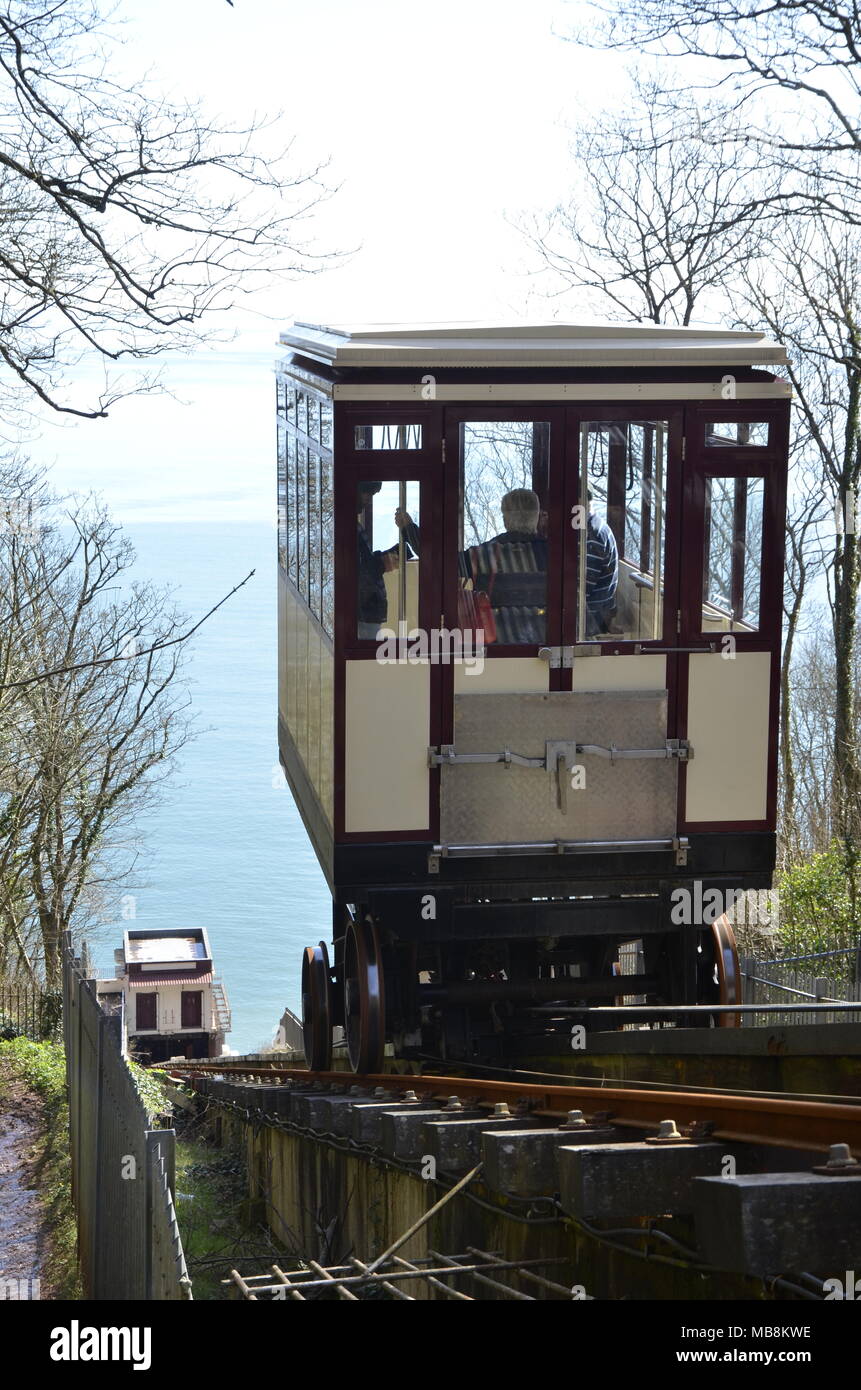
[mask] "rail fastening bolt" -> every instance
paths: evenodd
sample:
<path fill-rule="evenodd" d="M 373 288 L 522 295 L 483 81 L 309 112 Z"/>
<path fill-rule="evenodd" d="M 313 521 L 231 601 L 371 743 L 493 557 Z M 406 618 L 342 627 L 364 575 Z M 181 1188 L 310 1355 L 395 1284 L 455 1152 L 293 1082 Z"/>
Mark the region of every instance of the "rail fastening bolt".
<path fill-rule="evenodd" d="M 586 1127 L 586 1121 L 582 1110 L 577 1109 L 573 1109 L 568 1111 L 566 1120 L 559 1127 L 563 1129 L 573 1129 Z"/>
<path fill-rule="evenodd" d="M 859 1166 L 858 1161 L 853 1158 L 849 1145 L 844 1143 L 830 1144 L 826 1167 L 830 1169 L 856 1168 Z"/>
<path fill-rule="evenodd" d="M 678 1144 L 692 1142 L 680 1133 L 673 1119 L 660 1121 L 657 1134 L 646 1138 L 645 1143 L 650 1145 L 671 1144 Z"/>

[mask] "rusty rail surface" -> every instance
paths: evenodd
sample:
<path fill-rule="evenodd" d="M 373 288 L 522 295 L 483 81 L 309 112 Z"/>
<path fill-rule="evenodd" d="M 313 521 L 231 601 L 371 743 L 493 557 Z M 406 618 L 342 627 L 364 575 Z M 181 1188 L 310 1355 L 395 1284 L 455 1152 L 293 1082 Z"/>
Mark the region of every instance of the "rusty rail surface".
<path fill-rule="evenodd" d="M 162 1068 L 174 1077 L 193 1080 L 195 1075 L 215 1074 L 363 1087 L 410 1087 L 421 1095 L 442 1100 L 451 1096 L 491 1105 L 503 1100 L 512 1105 L 525 1104 L 532 1116 L 562 1120 L 575 1104 L 589 1114 L 611 1119 L 615 1125 L 649 1129 L 672 1117 L 680 1128 L 693 1125 L 714 1138 L 826 1152 L 833 1143 L 848 1143 L 854 1156 L 861 1157 L 861 1103 L 705 1092 L 669 1088 L 645 1091 L 615 1086 L 587 1086 L 430 1075 L 357 1074 L 340 1071 L 311 1072 L 305 1068 L 211 1062 L 174 1063 Z"/>

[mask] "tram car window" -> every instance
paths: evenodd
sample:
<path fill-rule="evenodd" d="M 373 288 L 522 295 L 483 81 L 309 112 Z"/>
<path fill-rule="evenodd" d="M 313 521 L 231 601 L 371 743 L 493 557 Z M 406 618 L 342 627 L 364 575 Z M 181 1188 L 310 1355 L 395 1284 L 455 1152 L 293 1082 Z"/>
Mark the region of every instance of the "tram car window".
<path fill-rule="evenodd" d="M 652 1027 L 737 1027 L 741 989 L 730 914 L 701 908 L 770 886 L 774 863 L 784 523 L 790 398 L 783 346 L 747 331 L 635 325 L 460 325 L 453 327 L 322 328 L 299 323 L 284 332 L 277 378 L 278 455 L 279 747 L 281 762 L 331 891 L 333 916 L 301 958 L 305 1051 L 313 1067 L 329 1066 L 336 1029 L 355 1071 L 378 1072 L 386 1055 L 490 1063 L 545 1059 L 569 1048 L 572 1027 L 607 1028 L 607 1008 L 636 999 Z"/>
<path fill-rule="evenodd" d="M 581 497 L 586 499 L 579 518 L 581 534 L 579 576 L 580 607 L 578 627 L 580 640 L 599 641 L 614 636 L 624 640 L 654 640 L 662 633 L 666 494 L 666 449 L 669 426 L 668 420 L 585 422 L 581 427 Z"/>

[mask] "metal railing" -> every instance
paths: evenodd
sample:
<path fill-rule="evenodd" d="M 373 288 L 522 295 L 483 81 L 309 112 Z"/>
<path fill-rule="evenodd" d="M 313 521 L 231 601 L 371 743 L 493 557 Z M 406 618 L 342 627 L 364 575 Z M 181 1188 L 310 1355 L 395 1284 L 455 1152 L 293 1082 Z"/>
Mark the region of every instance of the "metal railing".
<path fill-rule="evenodd" d="M 0 1039 L 10 1039 L 21 1035 L 36 1041 L 52 1040 L 58 1034 L 61 1016 L 62 997 L 59 992 L 46 991 L 34 983 L 13 983 L 0 981 Z"/>
<path fill-rule="evenodd" d="M 740 965 L 743 981 L 743 1003 L 748 1004 L 798 1004 L 798 1012 L 784 1018 L 784 1023 L 823 1023 L 855 1021 L 860 1015 L 837 1010 L 833 1012 L 823 1009 L 823 1005 L 830 1003 L 848 1003 L 861 1001 L 861 983 L 853 983 L 845 978 L 823 977 L 796 968 L 799 963 L 826 958 L 826 952 L 785 960 L 760 960 L 740 955 Z M 770 1021 L 768 1015 L 752 1013 L 744 1018 L 745 1026 L 762 1026 Z M 816 1010 L 806 1011 L 803 1007 L 805 1002 L 819 1006 Z"/>
<path fill-rule="evenodd" d="M 122 1011 L 107 1014 L 99 1004 L 94 981 L 85 979 L 67 933 L 63 947 L 63 1023 L 69 1103 L 69 1121 L 73 1201 L 78 1227 L 78 1259 L 86 1298 L 96 1300 L 178 1300 L 191 1297 L 191 1288 L 173 1206 L 175 1131 L 153 1130 L 124 1053 Z"/>
<path fill-rule="evenodd" d="M 225 987 L 220 977 L 214 977 L 212 983 L 212 1004 L 218 1031 L 226 1036 L 231 1030 L 231 1011 Z"/>

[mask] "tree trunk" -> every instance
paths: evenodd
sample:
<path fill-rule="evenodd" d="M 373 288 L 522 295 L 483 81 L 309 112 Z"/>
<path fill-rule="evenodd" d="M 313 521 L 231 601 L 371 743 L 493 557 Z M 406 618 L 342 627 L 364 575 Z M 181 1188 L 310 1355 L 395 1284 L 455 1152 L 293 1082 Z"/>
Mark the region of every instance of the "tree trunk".
<path fill-rule="evenodd" d="M 859 826 L 861 803 L 861 772 L 856 731 L 856 702 L 854 679 L 857 633 L 857 608 L 861 576 L 854 513 L 858 478 L 861 417 L 859 402 L 861 383 L 857 372 L 852 372 L 850 382 L 842 487 L 840 497 L 845 517 L 844 533 L 836 538 L 834 570 L 835 708 L 834 746 L 835 819 L 844 857 L 854 930 L 861 933 L 858 910 Z"/>
<path fill-rule="evenodd" d="M 59 990 L 62 986 L 62 966 L 61 943 L 65 924 L 54 911 L 42 911 L 39 916 L 42 936 L 46 989 L 51 990 Z"/>

